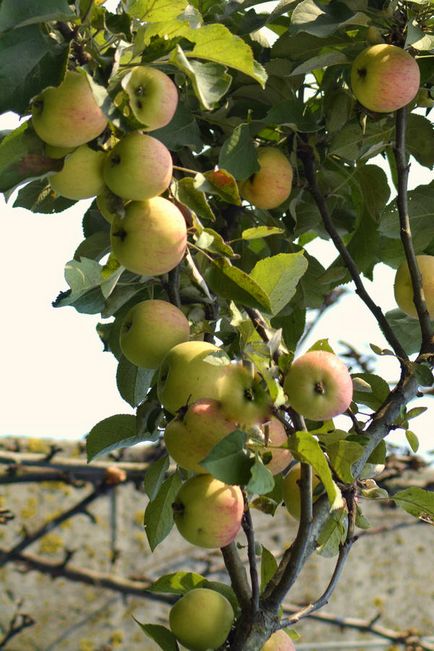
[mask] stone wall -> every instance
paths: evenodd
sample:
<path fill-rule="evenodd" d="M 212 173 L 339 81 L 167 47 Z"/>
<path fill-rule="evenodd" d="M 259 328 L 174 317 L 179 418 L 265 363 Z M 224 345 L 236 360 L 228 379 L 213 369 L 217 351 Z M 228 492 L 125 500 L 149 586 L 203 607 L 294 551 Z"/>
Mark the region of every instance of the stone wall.
<path fill-rule="evenodd" d="M 10 562 L 0 570 L 0 626 L 5 628 L 13 613 L 15 600 L 23 600 L 21 610 L 31 615 L 36 623 L 11 640 L 7 647 L 11 651 L 154 651 L 157 647 L 145 637 L 133 619 L 133 615 L 141 622 L 166 623 L 169 604 L 150 600 L 140 595 L 126 595 L 101 587 L 71 581 L 63 577 L 53 578 L 17 562 Z M 75 552 L 67 566 L 149 581 L 164 573 L 180 570 L 193 570 L 201 573 L 210 572 L 213 579 L 226 580 L 218 550 L 210 552 L 188 545 L 175 531 L 151 555 L 143 528 L 143 520 L 146 498 L 142 491 L 129 484 L 117 486 L 108 496 L 101 497 L 88 508 L 94 520 L 83 514 L 77 515 L 36 542 L 25 552 L 50 561 L 62 561 L 67 551 Z M 398 628 L 417 627 L 424 635 L 433 635 L 434 592 L 433 527 L 419 524 L 400 528 L 375 536 L 362 536 L 355 545 L 338 588 L 325 610 L 343 616 L 370 618 L 380 612 L 382 625 Z M 9 549 L 20 540 L 24 529 L 33 532 L 48 519 L 71 507 L 93 489 L 88 483 L 80 488 L 58 482 L 0 485 L 0 508 L 9 508 L 16 518 L 0 528 L 0 549 Z M 307 565 L 289 598 L 291 602 L 307 602 L 318 597 L 327 584 L 333 569 L 333 560 L 314 555 Z M 274 519 L 257 512 L 253 514 L 257 539 L 276 553 L 288 546 L 294 535 L 294 522 L 282 508 Z M 304 643 L 343 640 L 361 640 L 357 651 L 363 651 L 363 639 L 372 639 L 354 631 L 342 631 L 338 628 L 307 620 L 296 627 Z M 405 522 L 413 524 L 413 519 L 397 509 L 384 509 L 370 502 L 363 506 L 373 528 Z M 419 484 L 434 480 L 433 470 L 414 473 L 414 478 Z M 80 446 L 68 446 L 68 453 L 72 456 L 81 454 Z M 30 448 L 45 449 L 46 442 L 29 442 Z M 11 442 L 2 440 L 0 446 L 7 447 Z"/>

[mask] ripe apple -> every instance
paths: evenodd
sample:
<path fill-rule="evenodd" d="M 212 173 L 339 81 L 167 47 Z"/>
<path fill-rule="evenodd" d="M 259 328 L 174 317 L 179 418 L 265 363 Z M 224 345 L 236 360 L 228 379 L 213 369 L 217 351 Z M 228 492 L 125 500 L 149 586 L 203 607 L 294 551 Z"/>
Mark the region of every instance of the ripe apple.
<path fill-rule="evenodd" d="M 222 411 L 220 403 L 216 400 L 202 399 L 190 405 L 185 413 L 181 413 L 167 425 L 164 435 L 166 447 L 173 460 L 183 468 L 199 473 L 204 473 L 208 472 L 200 463 L 211 451 L 218 442 L 237 428 L 234 422 L 226 418 Z"/>
<path fill-rule="evenodd" d="M 224 351 L 211 343 L 200 341 L 191 341 L 178 344 L 170 350 L 161 363 L 158 381 L 158 396 L 161 403 L 168 412 L 175 414 L 180 409 L 203 398 L 218 399 L 218 381 L 225 373 L 230 360 Z"/>
<path fill-rule="evenodd" d="M 358 101 L 365 107 L 374 112 L 387 113 L 397 110 L 405 106 L 415 98 L 419 89 L 420 81 L 420 72 L 417 62 L 409 53 L 397 46 L 381 43 L 366 48 L 355 58 L 351 70 L 351 83 L 353 92 Z"/>
<path fill-rule="evenodd" d="M 207 588 L 195 588 L 184 594 L 172 607 L 169 614 L 169 623 L 171 631 L 183 646 L 193 651 L 205 651 L 219 648 L 225 641 L 231 629 L 234 618 L 234 611 L 228 599 L 218 592 Z"/>
<path fill-rule="evenodd" d="M 222 406 L 222 410 L 228 418 L 238 423 L 240 426 L 248 428 L 256 423 L 261 422 L 268 416 L 271 408 L 271 401 L 262 378 L 258 374 L 239 363 L 229 365 L 226 372 L 219 381 L 219 396 Z"/>
<path fill-rule="evenodd" d="M 295 519 L 299 520 L 301 513 L 300 490 L 299 482 L 301 471 L 301 464 L 299 463 L 290 469 L 288 473 L 284 478 L 282 482 L 282 492 L 285 505 L 288 511 Z M 315 489 L 320 484 L 320 480 L 314 473 L 312 477 L 313 503 L 317 500 L 319 496 L 315 494 Z"/>
<path fill-rule="evenodd" d="M 234 540 L 240 528 L 244 509 L 244 503 L 241 489 L 237 486 L 226 484 L 208 474 L 200 474 L 186 481 L 181 487 L 173 504 L 174 520 L 180 534 L 191 544 L 206 548 L 222 548 Z"/>
<path fill-rule="evenodd" d="M 278 207 L 289 197 L 292 188 L 293 170 L 289 161 L 283 153 L 278 149 L 274 147 L 259 147 L 257 153 L 258 161 L 260 169 L 246 180 L 239 183 L 239 190 L 242 197 L 258 208 L 263 209 L 272 209 Z"/>
<path fill-rule="evenodd" d="M 288 397 L 290 405 L 303 416 L 312 420 L 326 420 L 345 412 L 351 403 L 353 391 L 352 379 L 345 364 L 335 355 L 331 352 L 319 350 L 314 350 L 306 353 L 295 360 L 291 366 L 284 382 L 284 390 Z"/>
<path fill-rule="evenodd" d="M 417 317 L 417 313 L 415 305 L 413 301 L 413 289 L 409 269 L 407 263 L 403 262 L 399 267 L 395 276 L 394 289 L 395 299 L 401 310 L 411 317 Z M 427 309 L 431 319 L 434 319 L 434 256 L 428 255 L 417 255 L 416 259 L 422 278 L 422 285 Z"/>
<path fill-rule="evenodd" d="M 249 441 L 249 448 L 258 452 L 262 457 L 266 456 L 264 462 L 273 475 L 277 475 L 288 467 L 293 458 L 290 450 L 286 447 L 278 447 L 287 445 L 288 438 L 283 424 L 273 415 L 268 421 L 260 426 L 259 433 L 260 445 L 254 438 Z M 271 458 L 268 462 L 267 459 L 271 454 Z"/>
<path fill-rule="evenodd" d="M 123 353 L 129 361 L 139 367 L 152 369 L 157 368 L 168 351 L 175 345 L 188 340 L 190 332 L 189 323 L 182 311 L 167 301 L 159 300 L 145 300 L 133 306 L 126 315 L 123 321 L 120 332 L 120 346 Z"/>
<path fill-rule="evenodd" d="M 130 107 L 136 119 L 145 126 L 145 131 L 150 131 L 164 127 L 172 120 L 178 104 L 178 94 L 176 86 L 168 75 L 158 69 L 146 66 L 137 66 L 125 75 L 122 81 L 122 85 L 129 97 Z"/>
<path fill-rule="evenodd" d="M 84 144 L 100 135 L 107 125 L 107 119 L 96 102 L 87 78 L 83 73 L 68 70 L 60 86 L 47 88 L 32 102 L 32 124 L 37 134 L 44 142 L 57 147 L 76 147 Z"/>
<path fill-rule="evenodd" d="M 167 199 L 158 196 L 142 202 L 132 202 L 125 207 L 125 217 L 115 216 L 111 226 L 111 242 L 114 255 L 123 266 L 130 271 L 141 275 L 154 276 L 162 275 L 177 266 L 181 261 L 185 253 L 187 237 L 186 225 L 183 216 L 177 207 Z"/>
<path fill-rule="evenodd" d="M 115 194 L 123 198 L 138 201 L 143 201 L 161 194 L 168 188 L 172 177 L 172 159 L 169 151 L 163 143 L 156 139 L 139 131 L 135 131 L 124 136 L 114 147 L 108 155 L 104 167 L 104 179 L 109 189 Z"/>
<path fill-rule="evenodd" d="M 290 637 L 286 634 L 284 630 L 279 630 L 274 633 L 270 637 L 260 651 L 297 651 Z"/>
<path fill-rule="evenodd" d="M 61 196 L 75 200 L 79 200 L 93 197 L 100 193 L 104 188 L 104 183 L 102 171 L 104 161 L 106 154 L 102 151 L 97 151 L 92 149 L 86 145 L 81 145 L 65 158 L 64 165 L 61 171 L 49 177 L 50 184 L 53 190 Z"/>

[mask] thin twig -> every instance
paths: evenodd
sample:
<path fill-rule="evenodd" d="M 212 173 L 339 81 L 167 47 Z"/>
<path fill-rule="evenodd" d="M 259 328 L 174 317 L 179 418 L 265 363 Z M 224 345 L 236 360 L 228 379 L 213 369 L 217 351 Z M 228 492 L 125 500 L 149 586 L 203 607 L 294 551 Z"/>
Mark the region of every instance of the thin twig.
<path fill-rule="evenodd" d="M 230 578 L 232 587 L 237 597 L 239 603 L 242 609 L 249 609 L 251 601 L 251 591 L 248 583 L 246 570 L 241 560 L 235 543 L 233 542 L 222 548 L 221 551 L 223 557 L 224 563 Z"/>
<path fill-rule="evenodd" d="M 35 620 L 30 616 L 24 613 L 21 613 L 20 611 L 22 604 L 21 600 L 16 606 L 16 610 L 9 623 L 8 627 L 3 636 L 0 640 L 0 649 L 5 648 L 8 642 L 14 637 L 23 631 L 23 630 L 32 626 L 35 624 Z"/>

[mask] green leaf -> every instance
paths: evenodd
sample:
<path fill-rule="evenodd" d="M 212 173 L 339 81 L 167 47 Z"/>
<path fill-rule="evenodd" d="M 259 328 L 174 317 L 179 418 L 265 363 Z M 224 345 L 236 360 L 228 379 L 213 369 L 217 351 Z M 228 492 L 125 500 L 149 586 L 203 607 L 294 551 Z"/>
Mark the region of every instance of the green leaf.
<path fill-rule="evenodd" d="M 151 550 L 152 551 L 165 539 L 172 529 L 174 522 L 172 505 L 182 484 L 182 481 L 177 471 L 165 481 L 164 481 L 158 493 L 154 499 L 148 503 L 145 512 L 144 524 L 147 537 Z"/>
<path fill-rule="evenodd" d="M 408 430 L 404 433 L 406 434 L 406 438 L 410 446 L 411 450 L 415 453 L 418 451 L 419 447 L 419 440 L 417 436 L 414 432 Z"/>
<path fill-rule="evenodd" d="M 289 351 L 295 351 L 298 343 L 305 330 L 306 320 L 306 310 L 297 307 L 287 316 L 278 316 L 272 319 L 271 324 L 274 328 L 282 328 L 282 337 Z"/>
<path fill-rule="evenodd" d="M 338 554 L 340 550 L 340 547 L 345 540 L 347 535 L 348 523 L 348 515 L 346 509 L 339 510 L 335 516 L 330 516 L 326 521 L 321 530 L 317 540 L 318 546 L 318 552 L 324 557 L 332 557 Z"/>
<path fill-rule="evenodd" d="M 352 465 L 359 459 L 363 452 L 363 447 L 357 443 L 352 441 L 342 440 L 337 442 L 336 442 L 327 447 L 327 453 L 330 459 L 330 462 L 334 471 L 343 482 L 350 484 L 355 480 L 352 473 Z"/>
<path fill-rule="evenodd" d="M 408 197 L 410 222 L 414 245 L 419 251 L 425 249 L 434 238 L 432 224 L 432 207 L 434 200 L 434 181 L 427 185 L 422 185 L 413 190 L 408 193 Z M 388 238 L 400 239 L 400 228 L 396 202 L 394 201 L 389 204 L 385 210 L 380 221 L 379 230 L 381 234 Z"/>
<path fill-rule="evenodd" d="M 178 201 L 186 206 L 199 217 L 205 220 L 215 222 L 215 216 L 203 192 L 197 189 L 194 179 L 190 177 L 185 177 L 185 178 L 178 180 L 174 183 L 174 195 Z"/>
<path fill-rule="evenodd" d="M 413 487 L 397 492 L 391 497 L 399 506 L 412 515 L 416 517 L 427 521 L 434 524 L 434 492 L 417 487 Z"/>
<path fill-rule="evenodd" d="M 313 132 L 317 131 L 321 128 L 315 119 L 315 117 L 310 115 L 309 111 L 303 103 L 294 98 L 285 100 L 277 104 L 270 109 L 264 119 L 265 124 L 272 126 L 275 125 L 287 126 L 295 131 L 309 132 Z"/>
<path fill-rule="evenodd" d="M 155 373 L 155 369 L 146 369 L 137 367 L 123 356 L 120 360 L 118 365 L 116 377 L 117 387 L 122 398 L 133 407 L 137 406 L 144 400 L 152 382 Z"/>
<path fill-rule="evenodd" d="M 50 214 L 62 212 L 76 203 L 75 201 L 67 199 L 55 194 L 46 179 L 44 178 L 28 183 L 19 190 L 17 197 L 13 205 L 15 207 L 23 207 L 35 213 Z"/>
<path fill-rule="evenodd" d="M 147 22 L 152 22 L 167 21 L 178 17 L 187 8 L 188 4 L 187 0 L 122 0 L 122 4 L 129 15 Z"/>
<path fill-rule="evenodd" d="M 262 310 L 271 313 L 271 304 L 270 299 L 262 287 L 250 276 L 240 269 L 231 265 L 227 259 L 221 258 L 210 263 L 205 271 L 205 279 L 212 291 L 223 298 L 233 300 L 237 303 Z"/>
<path fill-rule="evenodd" d="M 334 349 L 330 346 L 328 338 L 324 338 L 326 339 L 321 339 L 316 341 L 313 345 L 309 347 L 309 351 L 324 351 L 329 352 L 334 354 Z"/>
<path fill-rule="evenodd" d="M 101 266 L 95 261 L 83 257 L 80 261 L 74 260 L 67 263 L 65 267 L 65 279 L 71 290 L 69 294 L 63 298 L 61 303 L 63 306 L 74 304 L 79 298 L 83 296 L 91 290 L 99 287 L 102 281 L 101 272 Z"/>
<path fill-rule="evenodd" d="M 410 154 L 414 156 L 417 161 L 422 165 L 431 169 L 434 164 L 434 127 L 431 121 L 420 115 L 409 113 L 406 136 L 406 147 Z"/>
<path fill-rule="evenodd" d="M 146 472 L 144 478 L 144 489 L 150 501 L 154 500 L 160 489 L 166 476 L 170 464 L 170 460 L 167 454 L 152 462 Z"/>
<path fill-rule="evenodd" d="M 368 17 L 364 14 L 360 12 L 354 13 L 344 2 L 335 2 L 328 5 L 320 4 L 312 0 L 303 0 L 293 11 L 291 20 L 293 30 L 305 32 L 325 39 L 340 29 L 348 25 L 366 25 L 369 21 Z"/>
<path fill-rule="evenodd" d="M 290 301 L 294 295 L 299 281 L 308 269 L 308 263 L 302 252 L 290 254 L 282 253 L 260 260 L 253 269 L 250 276 L 266 292 L 269 297 L 271 305 L 271 309 L 270 314 L 275 315 L 283 309 Z"/>
<path fill-rule="evenodd" d="M 183 104 L 179 102 L 175 114 L 169 124 L 164 127 L 153 131 L 152 135 L 163 143 L 172 151 L 180 151 L 184 146 L 196 152 L 201 150 L 203 146 L 199 127 L 195 118 L 190 110 Z"/>
<path fill-rule="evenodd" d="M 366 373 L 357 373 L 352 375 L 354 388 L 353 399 L 356 403 L 365 405 L 376 411 L 383 403 L 389 394 L 390 391 L 388 383 L 378 375 Z"/>
<path fill-rule="evenodd" d="M 224 240 L 222 236 L 216 231 L 210 228 L 203 228 L 196 242 L 196 246 L 214 253 L 218 253 L 230 257 L 235 257 L 235 252 Z"/>
<path fill-rule="evenodd" d="M 180 571 L 180 572 L 171 573 L 160 577 L 147 588 L 147 591 L 152 592 L 174 594 L 182 595 L 194 588 L 203 587 L 207 580 L 204 576 L 193 572 Z"/>
<path fill-rule="evenodd" d="M 386 313 L 386 317 L 391 327 L 407 354 L 411 354 L 419 351 L 421 344 L 421 338 L 419 321 L 417 319 L 409 317 L 398 309 L 396 309 Z"/>
<path fill-rule="evenodd" d="M 278 564 L 274 556 L 266 547 L 262 546 L 261 561 L 261 579 L 260 588 L 262 593 L 265 588 L 274 575 L 278 567 Z"/>
<path fill-rule="evenodd" d="M 242 123 L 234 129 L 228 139 L 225 140 L 220 150 L 219 157 L 219 166 L 232 174 L 236 179 L 241 180 L 246 179 L 259 170 L 259 165 L 257 160 L 256 149 L 253 139 L 250 133 L 250 128 L 248 124 Z"/>
<path fill-rule="evenodd" d="M 377 123 L 368 122 L 366 129 L 364 132 L 359 124 L 354 122 L 348 123 L 332 138 L 329 149 L 329 154 L 333 154 L 349 161 L 357 160 L 371 157 L 384 150 L 388 144 L 392 144 L 393 138 L 393 126 L 387 127 L 382 119 Z"/>
<path fill-rule="evenodd" d="M 217 169 L 201 174 L 197 174 L 194 179 L 195 187 L 199 190 L 203 192 L 216 195 L 225 202 L 235 205 L 241 205 L 241 201 L 239 193 L 238 186 L 234 177 L 225 170 L 221 169 Z"/>
<path fill-rule="evenodd" d="M 42 3 L 38 0 L 27 0 L 24 2 L 17 2 L 14 0 L 2 0 L 0 7 L 0 32 L 32 24 L 53 21 L 67 21 L 72 20 L 77 17 L 71 10 L 66 0 L 46 0 Z"/>
<path fill-rule="evenodd" d="M 133 616 L 134 621 L 138 624 L 147 637 L 151 639 L 164 651 L 179 651 L 179 647 L 175 637 L 171 631 L 163 626 L 154 624 L 142 624 Z"/>
<path fill-rule="evenodd" d="M 134 415 L 124 414 L 117 414 L 104 419 L 95 425 L 87 436 L 86 441 L 87 460 L 89 462 L 96 458 L 109 453 L 114 450 L 125 447 L 129 447 L 143 441 L 142 437 L 137 435 L 136 424 L 136 419 Z"/>
<path fill-rule="evenodd" d="M 246 491 L 251 494 L 264 495 L 271 492 L 274 487 L 274 478 L 271 472 L 264 464 L 258 453 L 256 453 L 254 462 L 250 469 L 251 477 L 246 486 Z"/>
<path fill-rule="evenodd" d="M 150 441 L 158 439 L 159 433 L 158 428 L 161 422 L 163 414 L 162 408 L 160 403 L 152 393 L 156 391 L 154 387 L 148 395 L 146 400 L 138 406 L 136 414 L 137 418 L 137 432 L 141 435 L 142 439 Z"/>
<path fill-rule="evenodd" d="M 285 233 L 285 229 L 277 227 L 271 226 L 258 226 L 243 230 L 242 234 L 241 236 L 243 240 L 249 240 L 261 239 L 269 237 L 275 235 L 280 235 Z"/>
<path fill-rule="evenodd" d="M 64 75 L 69 48 L 67 43 L 59 43 L 47 36 L 44 26 L 35 24 L 19 28 L 3 34 L 0 40 L 0 86 L 2 90 L 0 97 L 0 112 L 13 111 L 21 115 L 26 113 L 31 99 L 39 93 L 46 87 L 59 85 Z M 18 2 L 17 6 L 26 5 L 26 2 Z"/>
<path fill-rule="evenodd" d="M 326 51 L 311 58 L 307 59 L 293 69 L 290 76 L 305 74 L 314 70 L 326 68 L 326 67 L 336 65 L 341 65 L 348 62 L 347 56 L 342 52 L 334 50 Z"/>
<path fill-rule="evenodd" d="M 247 454 L 244 448 L 246 438 L 246 434 L 239 430 L 235 430 L 218 443 L 201 463 L 215 478 L 226 483 L 244 485 L 248 483 L 250 476 L 250 470 L 252 463 Z"/>
<path fill-rule="evenodd" d="M 387 177 L 383 169 L 376 165 L 359 165 L 356 174 L 354 178 L 359 182 L 363 196 L 364 206 L 372 218 L 377 220 L 385 207 L 390 196 L 390 189 L 388 183 Z"/>

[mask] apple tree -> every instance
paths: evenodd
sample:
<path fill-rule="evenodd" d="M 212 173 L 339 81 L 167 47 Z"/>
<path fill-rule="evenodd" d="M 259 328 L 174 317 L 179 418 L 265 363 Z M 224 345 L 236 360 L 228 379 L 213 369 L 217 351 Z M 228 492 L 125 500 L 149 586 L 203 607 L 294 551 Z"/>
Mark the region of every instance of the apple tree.
<path fill-rule="evenodd" d="M 165 627 L 146 622 L 140 626 L 162 648 L 255 650 L 294 649 L 290 627 L 328 602 L 360 529 L 367 526 L 359 496 L 385 499 L 374 478 L 385 462 L 387 435 L 403 429 L 413 450 L 419 445 L 409 423 L 422 409 L 408 404 L 432 386 L 434 295 L 433 183 L 408 191 L 410 156 L 429 169 L 434 163 L 434 134 L 428 114 L 433 104 L 433 7 L 429 0 L 282 0 L 267 7 L 254 0 L 124 0 L 106 7 L 103 0 L 51 0 L 47 2 L 3 0 L 0 5 L 0 112 L 12 111 L 23 117 L 18 129 L 2 134 L 0 145 L 0 189 L 14 204 L 38 213 L 59 213 L 83 199 L 83 235 L 64 271 L 68 288 L 58 294 L 53 307 L 73 306 L 79 313 L 102 315 L 97 331 L 105 350 L 118 360 L 117 387 L 131 410 L 125 414 L 109 414 L 87 436 L 88 459 L 144 441 L 164 449 L 144 478 L 148 500 L 143 531 L 154 550 L 175 526 L 192 545 L 221 550 L 228 576 L 227 584 L 207 586 L 203 577 L 186 572 L 160 578 L 154 588 L 181 595 Z M 325 338 L 305 350 L 304 343 L 318 315 L 335 301 L 344 285 L 375 318 L 388 345 L 366 338 L 376 356 L 394 356 L 399 370 L 392 382 L 347 363 Z M 326 592 L 289 618 L 281 618 L 281 605 L 313 552 L 337 558 Z M 279 562 L 255 537 L 255 508 L 272 516 L 283 507 L 299 522 L 296 537 Z M 398 308 L 386 313 L 371 296 L 365 285 L 379 262 L 398 270 L 394 289 Z M 391 494 L 395 503 L 417 518 L 434 519 L 434 495 L 418 487 Z M 317 241 L 332 243 L 337 255 L 326 269 L 315 255 Z M 241 561 L 240 548 L 246 548 L 247 566 Z"/>

